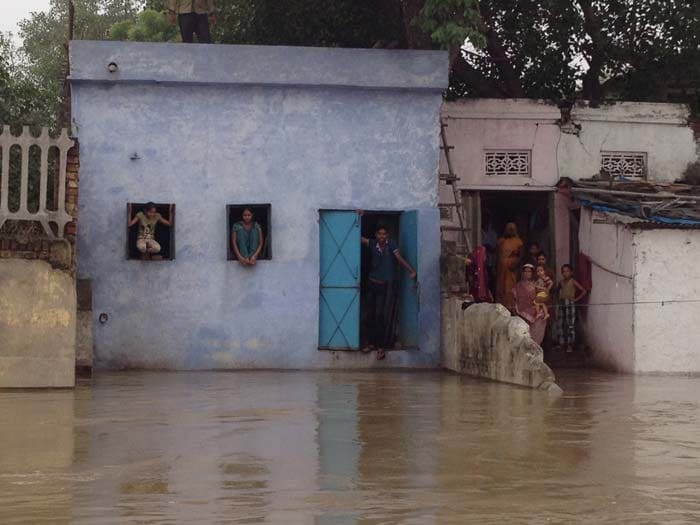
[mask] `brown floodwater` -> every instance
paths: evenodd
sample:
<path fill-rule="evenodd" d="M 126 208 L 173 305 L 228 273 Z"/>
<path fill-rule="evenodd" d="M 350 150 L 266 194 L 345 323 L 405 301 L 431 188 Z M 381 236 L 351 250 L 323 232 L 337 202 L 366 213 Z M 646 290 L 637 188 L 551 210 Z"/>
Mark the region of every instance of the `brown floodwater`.
<path fill-rule="evenodd" d="M 0 391 L 0 523 L 87 523 L 395 524 L 520 523 L 700 523 L 700 378 L 683 377 L 629 377 L 587 371 L 558 374 L 565 395 L 556 399 L 539 392 L 436 372 L 348 372 L 102 373 L 73 391 Z"/>

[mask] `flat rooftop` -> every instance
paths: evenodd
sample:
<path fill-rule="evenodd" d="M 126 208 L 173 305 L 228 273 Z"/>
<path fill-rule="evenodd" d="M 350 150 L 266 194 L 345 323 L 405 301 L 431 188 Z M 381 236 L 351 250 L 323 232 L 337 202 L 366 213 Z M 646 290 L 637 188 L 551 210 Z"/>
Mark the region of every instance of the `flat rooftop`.
<path fill-rule="evenodd" d="M 445 51 L 321 48 L 278 46 L 250 46 L 206 44 L 141 43 L 131 42 L 74 40 L 70 44 L 71 71 L 70 78 L 73 83 L 97 82 L 102 83 L 178 83 L 195 84 L 344 87 L 372 89 L 393 89 L 431 91 L 443 91 L 448 85 L 448 57 Z M 111 73 L 109 64 L 116 64 L 116 69 Z"/>

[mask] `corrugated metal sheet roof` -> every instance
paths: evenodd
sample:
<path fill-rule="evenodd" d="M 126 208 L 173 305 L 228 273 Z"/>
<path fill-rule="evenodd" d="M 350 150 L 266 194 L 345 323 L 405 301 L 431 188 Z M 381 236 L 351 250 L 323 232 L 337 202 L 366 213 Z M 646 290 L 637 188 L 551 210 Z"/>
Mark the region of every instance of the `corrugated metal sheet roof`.
<path fill-rule="evenodd" d="M 631 227 L 641 229 L 700 229 L 700 187 L 686 184 L 674 183 L 659 184 L 646 181 L 616 181 L 590 180 L 572 181 L 567 179 L 560 183 L 567 186 L 577 202 L 588 208 L 629 218 L 630 220 L 620 220 Z"/>

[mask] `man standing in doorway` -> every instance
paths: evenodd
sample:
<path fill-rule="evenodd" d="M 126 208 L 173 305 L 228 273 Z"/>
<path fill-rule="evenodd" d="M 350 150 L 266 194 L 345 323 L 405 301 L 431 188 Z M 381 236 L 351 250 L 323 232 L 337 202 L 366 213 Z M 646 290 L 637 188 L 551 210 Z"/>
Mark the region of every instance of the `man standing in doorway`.
<path fill-rule="evenodd" d="M 369 313 L 368 320 L 368 344 L 362 352 L 370 352 L 377 349 L 377 360 L 385 359 L 385 355 L 387 320 L 387 298 L 397 272 L 396 266 L 397 262 L 407 270 L 414 281 L 417 277 L 417 273 L 413 268 L 401 255 L 397 245 L 393 240 L 389 239 L 387 230 L 385 226 L 379 225 L 376 230 L 374 239 L 361 238 L 362 244 L 368 247 L 370 251 L 369 291 L 368 304 Z"/>
<path fill-rule="evenodd" d="M 214 0 L 168 0 L 168 8 L 170 20 L 173 25 L 177 22 L 179 25 L 182 41 L 184 43 L 193 43 L 195 33 L 199 43 L 211 43 L 209 21 L 211 20 L 212 25 L 216 25 L 216 14 Z"/>

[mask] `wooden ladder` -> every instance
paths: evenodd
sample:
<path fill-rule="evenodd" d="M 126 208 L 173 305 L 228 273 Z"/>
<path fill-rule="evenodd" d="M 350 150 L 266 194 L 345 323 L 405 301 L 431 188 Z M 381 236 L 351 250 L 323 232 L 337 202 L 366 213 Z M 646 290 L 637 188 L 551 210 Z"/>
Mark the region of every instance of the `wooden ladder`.
<path fill-rule="evenodd" d="M 444 181 L 452 188 L 454 203 L 440 203 L 440 206 L 453 206 L 458 219 L 459 226 L 455 227 L 441 226 L 441 231 L 452 231 L 456 230 L 460 232 L 465 252 L 463 255 L 471 254 L 471 248 L 463 214 L 464 210 L 460 191 L 455 183 L 460 180 L 454 172 L 450 155 L 450 151 L 455 147 L 449 144 L 448 145 L 445 129 L 449 126 L 441 117 L 440 121 L 441 131 L 440 129 L 441 144 L 440 148 L 444 153 L 447 169 L 447 173 L 439 173 L 439 180 Z"/>

